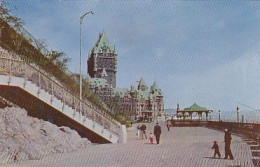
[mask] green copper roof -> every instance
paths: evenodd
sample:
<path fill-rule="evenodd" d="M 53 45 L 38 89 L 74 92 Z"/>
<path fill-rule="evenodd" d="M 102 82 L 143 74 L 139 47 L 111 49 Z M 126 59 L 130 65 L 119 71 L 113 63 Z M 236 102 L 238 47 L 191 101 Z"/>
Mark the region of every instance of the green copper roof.
<path fill-rule="evenodd" d="M 158 82 L 154 82 L 150 89 L 150 92 L 156 95 L 163 95 L 163 94 L 157 83 Z"/>
<path fill-rule="evenodd" d="M 140 95 L 140 98 L 146 99 L 146 101 L 149 97 L 149 93 L 148 89 L 144 90 L 146 91 L 138 90 Z"/>
<path fill-rule="evenodd" d="M 139 82 L 139 86 L 146 86 L 146 84 L 143 78 L 141 78 Z"/>
<path fill-rule="evenodd" d="M 92 88 L 93 87 L 104 87 L 102 88 L 106 87 L 109 87 L 109 84 L 107 80 L 102 78 L 90 78 L 89 80 Z"/>
<path fill-rule="evenodd" d="M 113 47 L 112 46 L 109 42 L 107 35 L 103 32 L 99 35 L 99 38 L 97 42 L 92 50 L 92 52 L 97 53 L 103 53 L 105 51 L 108 53 L 115 53 L 115 48 Z"/>
<path fill-rule="evenodd" d="M 152 91 L 158 89 L 159 89 L 159 87 L 157 83 L 155 82 L 154 81 L 153 85 L 152 85 L 150 90 Z"/>
<path fill-rule="evenodd" d="M 184 109 L 184 111 L 207 111 L 207 109 L 198 105 L 195 103 L 193 105 L 189 107 Z"/>
<path fill-rule="evenodd" d="M 114 89 L 113 92 L 114 96 L 120 96 L 118 97 L 122 98 L 126 96 L 129 98 L 131 98 L 130 94 L 129 93 L 130 91 L 128 89 L 124 88 L 119 89 L 118 87 L 118 89 Z"/>

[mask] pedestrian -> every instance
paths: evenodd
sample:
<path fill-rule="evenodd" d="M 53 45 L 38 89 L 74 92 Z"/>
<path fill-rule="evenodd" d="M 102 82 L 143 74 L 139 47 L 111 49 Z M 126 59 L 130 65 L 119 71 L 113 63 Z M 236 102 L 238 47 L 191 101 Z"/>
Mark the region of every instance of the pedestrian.
<path fill-rule="evenodd" d="M 154 133 L 156 140 L 156 141 L 158 145 L 160 141 L 161 129 L 161 128 L 158 122 L 157 122 L 154 128 Z"/>
<path fill-rule="evenodd" d="M 146 125 L 144 124 L 142 124 L 141 129 L 142 133 L 141 131 L 142 135 L 142 140 L 143 138 L 144 135 L 147 140 L 146 129 Z"/>
<path fill-rule="evenodd" d="M 225 146 L 225 155 L 224 159 L 227 159 L 229 156 L 232 161 L 234 159 L 231 149 L 230 144 L 231 146 L 231 139 L 232 141 L 231 133 L 227 130 L 229 129 L 224 129 L 225 134 L 224 138 Z"/>
<path fill-rule="evenodd" d="M 220 150 L 219 152 L 219 147 L 216 140 L 215 142 L 214 140 L 214 143 L 212 149 L 214 149 L 214 159 L 217 154 L 219 158 L 221 157 Z"/>
<path fill-rule="evenodd" d="M 170 130 L 170 121 L 169 122 L 168 120 L 166 125 L 169 133 Z"/>
<path fill-rule="evenodd" d="M 141 128 L 140 125 L 137 125 L 137 137 L 139 140 L 140 136 L 140 132 Z"/>
<path fill-rule="evenodd" d="M 150 140 L 151 145 L 152 143 L 153 145 L 153 139 L 154 137 L 151 131 L 149 138 Z"/>

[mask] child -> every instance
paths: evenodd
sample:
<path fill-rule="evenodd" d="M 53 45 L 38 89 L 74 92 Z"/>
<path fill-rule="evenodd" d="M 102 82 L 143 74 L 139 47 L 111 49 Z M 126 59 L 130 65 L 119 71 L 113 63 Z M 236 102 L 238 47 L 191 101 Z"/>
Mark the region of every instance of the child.
<path fill-rule="evenodd" d="M 150 138 L 150 143 L 153 144 L 153 135 L 151 131 L 150 135 L 149 140 Z"/>
<path fill-rule="evenodd" d="M 213 150 L 214 148 L 214 159 L 216 155 L 217 154 L 219 158 L 221 157 L 220 150 L 219 152 L 219 147 L 216 140 L 215 142 L 214 140 L 214 144 L 212 148 Z"/>

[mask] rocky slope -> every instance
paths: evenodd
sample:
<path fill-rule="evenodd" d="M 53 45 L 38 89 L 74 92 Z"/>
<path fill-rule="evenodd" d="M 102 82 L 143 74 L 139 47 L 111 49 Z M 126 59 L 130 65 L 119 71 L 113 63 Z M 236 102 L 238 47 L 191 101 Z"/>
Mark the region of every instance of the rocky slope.
<path fill-rule="evenodd" d="M 35 118 L 27 116 L 27 112 L 23 109 L 15 107 L 7 107 L 0 110 L 0 163 L 5 163 L 15 161 L 25 160 L 32 159 L 37 159 L 44 155 L 48 155 L 54 153 L 73 151 L 78 150 L 84 148 L 91 143 L 85 138 L 81 138 L 77 132 L 67 127 L 59 127 L 49 122 L 45 121 Z"/>

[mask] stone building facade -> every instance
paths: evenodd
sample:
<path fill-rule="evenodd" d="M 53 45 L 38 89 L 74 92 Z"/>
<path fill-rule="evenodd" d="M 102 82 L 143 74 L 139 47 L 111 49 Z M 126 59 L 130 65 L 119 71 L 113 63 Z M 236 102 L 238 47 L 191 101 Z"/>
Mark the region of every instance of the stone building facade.
<path fill-rule="evenodd" d="M 133 86 L 129 89 L 125 88 L 116 88 L 116 82 L 117 60 L 117 52 L 115 51 L 115 47 L 112 48 L 104 32 L 99 35 L 99 39 L 96 44 L 92 50 L 88 60 L 88 70 L 89 76 L 90 88 L 93 92 L 97 93 L 101 100 L 108 104 L 109 103 L 116 103 L 120 108 L 120 113 L 127 113 L 136 118 L 141 117 L 143 112 L 147 112 L 148 111 L 153 113 L 153 116 L 155 116 L 160 112 L 164 110 L 164 98 L 163 94 L 161 90 L 155 81 L 151 87 L 147 86 L 143 78 L 141 78 L 137 87 Z"/>
<path fill-rule="evenodd" d="M 139 117 L 141 117 L 143 112 L 148 111 L 152 111 L 154 116 L 157 116 L 159 112 L 163 111 L 164 109 L 163 93 L 162 92 L 157 83 L 158 82 L 154 82 L 152 86 L 149 88 L 145 83 L 144 79 L 142 77 L 139 82 L 138 86 L 136 89 L 133 85 L 131 88 L 130 93 L 132 100 L 132 112 L 133 112 Z"/>
<path fill-rule="evenodd" d="M 144 78 L 140 79 L 139 83 L 137 87 L 133 86 L 132 85 L 130 89 L 124 88 L 113 88 L 105 79 L 101 78 L 91 78 L 90 81 L 90 87 L 93 92 L 97 93 L 100 98 L 101 99 L 106 103 L 112 103 L 110 102 L 116 103 L 119 105 L 121 114 L 125 114 L 127 113 L 131 115 L 131 116 L 135 116 L 136 118 L 141 117 L 143 112 L 151 111 L 152 112 L 154 117 L 155 117 L 159 114 L 158 113 L 164 110 L 164 97 L 162 92 L 157 83 L 155 81 L 151 87 L 148 87 L 145 83 Z"/>

